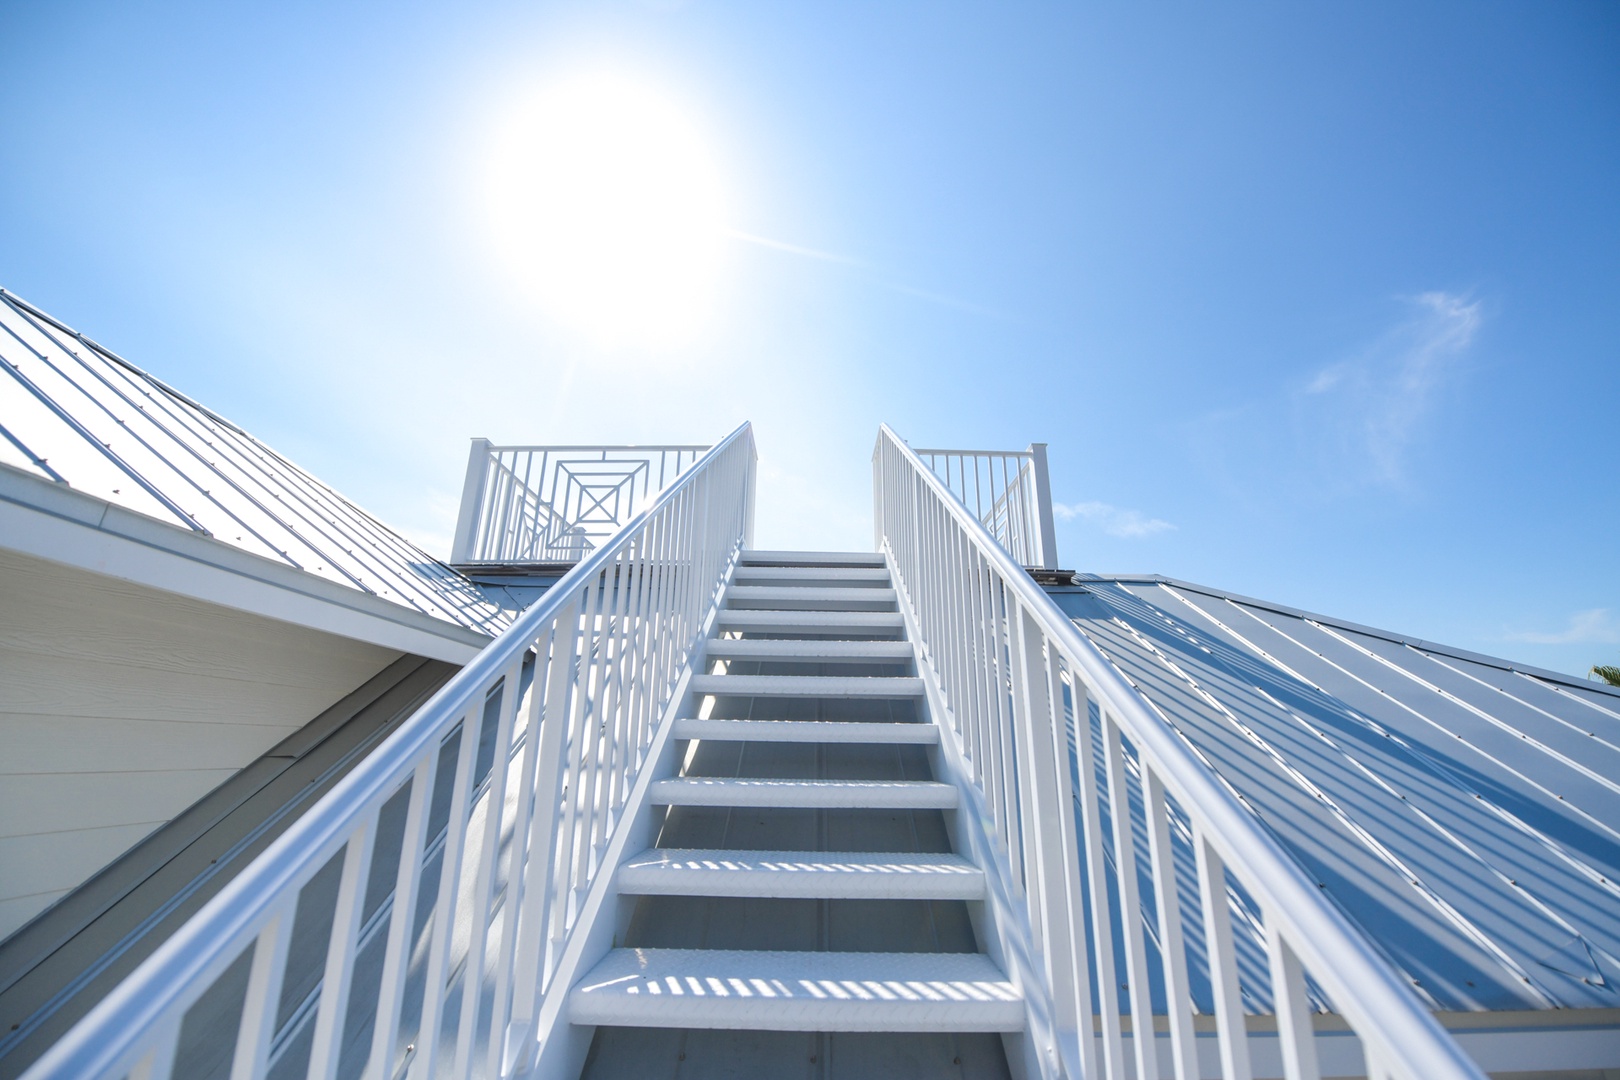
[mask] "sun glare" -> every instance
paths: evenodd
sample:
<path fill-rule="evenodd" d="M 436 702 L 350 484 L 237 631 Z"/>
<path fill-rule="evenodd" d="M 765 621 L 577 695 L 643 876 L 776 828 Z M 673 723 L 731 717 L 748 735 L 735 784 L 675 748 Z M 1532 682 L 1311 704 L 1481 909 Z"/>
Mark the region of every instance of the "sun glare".
<path fill-rule="evenodd" d="M 597 74 L 553 84 L 516 108 L 499 134 L 489 174 L 488 211 L 505 270 L 524 293 L 534 298 L 551 318 L 603 344 L 655 347 L 686 342 L 713 317 L 723 248 L 723 192 L 718 170 L 700 132 L 667 97 L 626 78 Z"/>

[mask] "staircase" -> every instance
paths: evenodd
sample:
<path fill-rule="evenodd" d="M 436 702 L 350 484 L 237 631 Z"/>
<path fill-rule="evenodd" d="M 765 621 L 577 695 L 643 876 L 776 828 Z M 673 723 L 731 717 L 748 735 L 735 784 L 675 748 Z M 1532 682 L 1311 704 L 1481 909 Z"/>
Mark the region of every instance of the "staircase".
<path fill-rule="evenodd" d="M 622 864 L 617 885 L 629 915 L 621 943 L 574 985 L 567 1007 L 572 1023 L 598 1027 L 583 1076 L 1003 1077 L 1009 1072 L 999 1033 L 1023 1028 L 1022 994 L 978 947 L 968 904 L 984 898 L 984 872 L 952 851 L 944 814 L 957 807 L 958 790 L 934 779 L 939 733 L 928 717 L 912 650 L 882 555 L 748 551 L 726 594 L 704 672 L 692 676 L 696 715 L 677 720 L 673 736 L 686 741 L 679 775 L 652 783 L 649 799 L 666 810 L 656 845 Z"/>

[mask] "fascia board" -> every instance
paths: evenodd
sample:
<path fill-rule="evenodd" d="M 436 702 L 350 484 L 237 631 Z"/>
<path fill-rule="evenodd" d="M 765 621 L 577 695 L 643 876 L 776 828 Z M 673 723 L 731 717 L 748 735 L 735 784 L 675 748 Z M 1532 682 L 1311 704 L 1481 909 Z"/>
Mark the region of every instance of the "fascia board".
<path fill-rule="evenodd" d="M 69 566 L 231 608 L 421 656 L 463 665 L 491 640 L 477 632 L 253 554 L 0 464 L 0 546 Z"/>

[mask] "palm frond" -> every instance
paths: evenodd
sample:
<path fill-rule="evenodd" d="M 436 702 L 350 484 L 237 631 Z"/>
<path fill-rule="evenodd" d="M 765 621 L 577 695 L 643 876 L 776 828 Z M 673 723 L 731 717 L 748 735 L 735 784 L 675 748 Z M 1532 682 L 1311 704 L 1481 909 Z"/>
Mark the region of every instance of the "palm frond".
<path fill-rule="evenodd" d="M 1604 665 L 1598 665 L 1591 668 L 1591 673 L 1596 675 L 1611 686 L 1620 686 L 1620 666 Z"/>

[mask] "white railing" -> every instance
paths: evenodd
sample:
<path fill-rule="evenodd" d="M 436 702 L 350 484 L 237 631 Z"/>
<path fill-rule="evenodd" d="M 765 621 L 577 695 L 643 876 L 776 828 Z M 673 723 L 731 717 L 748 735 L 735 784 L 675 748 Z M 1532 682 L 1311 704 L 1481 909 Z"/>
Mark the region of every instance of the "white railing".
<path fill-rule="evenodd" d="M 473 439 L 451 559 L 452 563 L 576 562 L 619 529 L 637 511 L 644 500 L 674 481 L 709 448 L 705 446 L 496 446 L 483 439 Z"/>
<path fill-rule="evenodd" d="M 942 481 L 999 544 L 1022 566 L 1054 569 L 1058 567 L 1053 513 L 1045 443 L 1033 443 L 1026 451 L 985 451 L 938 449 L 917 449 L 913 451 Z"/>
<path fill-rule="evenodd" d="M 612 875 L 610 847 L 623 841 L 632 789 L 643 783 L 649 748 L 669 723 L 682 674 L 751 528 L 756 451 L 746 423 L 713 449 L 607 543 L 579 564 L 246 868 L 33 1066 L 26 1080 L 188 1080 L 203 1075 L 258 1080 L 268 1075 L 379 1080 L 513 1076 L 528 1069 L 559 1019 L 587 910 L 599 904 Z"/>
<path fill-rule="evenodd" d="M 1324 897 L 1257 819 L 1010 557 L 927 464 L 885 426 L 874 453 L 878 534 L 892 563 L 905 614 L 931 668 L 947 752 L 970 796 L 958 821 L 982 828 L 1003 950 L 1025 984 L 1032 1052 L 1043 1076 L 1155 1080 L 1160 1074 L 1158 1037 L 1129 1037 L 1153 1027 L 1122 1021 L 1121 987 L 1131 1020 L 1154 1016 L 1150 958 L 1156 956 L 1175 1078 L 1199 1077 L 1183 906 L 1195 909 L 1189 929 L 1206 945 L 1190 974 L 1208 975 L 1218 1036 L 1220 1075 L 1235 1080 L 1251 1078 L 1251 1046 L 1241 998 L 1267 975 L 1251 968 L 1241 983 L 1233 913 L 1255 906 L 1285 1075 L 1294 1080 L 1320 1077 L 1311 999 L 1326 1000 L 1358 1035 L 1368 1076 L 1381 1080 L 1483 1080 L 1478 1070 L 1370 944 Z M 1147 869 L 1138 871 L 1138 835 L 1145 832 Z M 1197 901 L 1183 899 L 1188 877 L 1196 883 Z M 1102 743 L 1094 746 L 1093 708 Z M 1156 943 L 1150 955 L 1144 924 Z"/>

